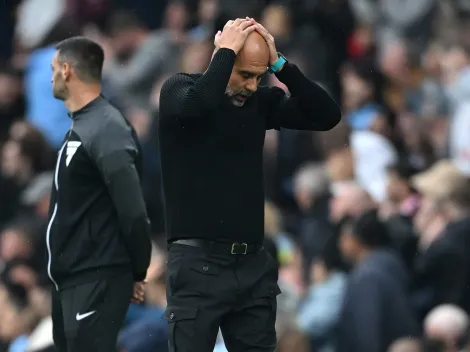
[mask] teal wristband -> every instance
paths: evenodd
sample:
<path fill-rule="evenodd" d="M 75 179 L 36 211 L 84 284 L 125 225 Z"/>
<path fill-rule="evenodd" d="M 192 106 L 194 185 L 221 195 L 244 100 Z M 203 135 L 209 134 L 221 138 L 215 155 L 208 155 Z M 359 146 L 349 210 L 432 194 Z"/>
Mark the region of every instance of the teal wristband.
<path fill-rule="evenodd" d="M 268 70 L 270 73 L 274 73 L 278 71 L 287 61 L 287 59 L 280 53 L 278 53 L 279 58 L 278 59 L 272 66 L 268 68 Z"/>

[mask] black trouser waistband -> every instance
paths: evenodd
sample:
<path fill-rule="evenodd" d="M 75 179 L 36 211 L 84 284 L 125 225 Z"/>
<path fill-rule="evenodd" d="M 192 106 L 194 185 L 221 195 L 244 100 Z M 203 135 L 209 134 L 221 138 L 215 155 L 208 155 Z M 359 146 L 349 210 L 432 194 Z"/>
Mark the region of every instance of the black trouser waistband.
<path fill-rule="evenodd" d="M 255 253 L 260 251 L 264 247 L 259 244 L 251 244 L 234 242 L 234 243 L 221 242 L 205 240 L 197 239 L 181 239 L 170 242 L 170 244 L 177 244 L 195 247 L 202 248 L 206 249 L 210 251 L 217 251 L 224 252 L 228 253 L 232 255 L 244 255 L 250 253 Z"/>

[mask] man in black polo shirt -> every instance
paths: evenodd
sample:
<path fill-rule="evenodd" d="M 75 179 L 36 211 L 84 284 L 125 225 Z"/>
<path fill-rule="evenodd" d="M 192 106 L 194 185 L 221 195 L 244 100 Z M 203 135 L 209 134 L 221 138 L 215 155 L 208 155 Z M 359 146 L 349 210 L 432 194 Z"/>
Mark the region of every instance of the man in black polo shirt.
<path fill-rule="evenodd" d="M 169 323 L 170 351 L 212 351 L 220 326 L 228 351 L 274 351 L 276 344 L 275 322 L 276 314 L 276 297 L 280 292 L 277 282 L 277 267 L 274 260 L 262 247 L 264 231 L 264 203 L 262 161 L 264 139 L 266 130 L 283 128 L 324 131 L 333 128 L 340 120 L 340 108 L 321 87 L 305 78 L 298 68 L 277 52 L 272 36 L 259 24 L 249 17 L 228 22 L 215 39 L 216 51 L 206 72 L 202 74 L 176 74 L 167 80 L 161 90 L 159 132 L 169 248 L 167 297 L 168 305 L 165 316 Z M 261 78 L 269 68 L 290 89 L 291 97 L 277 88 L 258 87 Z"/>

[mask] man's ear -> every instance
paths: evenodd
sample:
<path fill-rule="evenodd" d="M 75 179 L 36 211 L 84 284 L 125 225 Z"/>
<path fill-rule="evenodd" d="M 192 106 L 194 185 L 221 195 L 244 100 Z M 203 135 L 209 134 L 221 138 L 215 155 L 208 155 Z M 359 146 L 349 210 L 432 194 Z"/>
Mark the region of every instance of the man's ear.
<path fill-rule="evenodd" d="M 64 80 L 64 81 L 68 81 L 70 78 L 72 74 L 72 68 L 69 63 L 64 63 L 62 66 L 62 76 Z"/>

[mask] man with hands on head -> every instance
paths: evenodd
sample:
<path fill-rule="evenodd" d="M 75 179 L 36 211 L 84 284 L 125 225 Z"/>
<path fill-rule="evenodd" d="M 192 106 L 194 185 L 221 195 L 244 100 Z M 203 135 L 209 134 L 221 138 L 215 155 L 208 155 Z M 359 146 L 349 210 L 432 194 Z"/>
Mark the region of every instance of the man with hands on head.
<path fill-rule="evenodd" d="M 251 18 L 228 21 L 224 28 L 216 34 L 214 42 L 216 49 L 207 71 L 200 74 L 179 73 L 169 78 L 162 87 L 160 101 L 159 136 L 161 153 L 167 239 L 169 247 L 167 275 L 167 306 L 165 317 L 169 323 L 169 346 L 171 352 L 212 352 L 220 327 L 228 351 L 274 351 L 276 344 L 276 298 L 280 291 L 277 283 L 278 275 L 276 262 L 262 246 L 264 233 L 263 147 L 266 130 L 282 128 L 318 131 L 326 131 L 337 125 L 341 117 L 340 109 L 331 97 L 318 85 L 308 80 L 297 67 L 276 51 L 274 39 L 265 28 Z M 259 87 L 260 80 L 266 71 L 277 76 L 289 88 L 290 96 L 278 88 Z"/>

